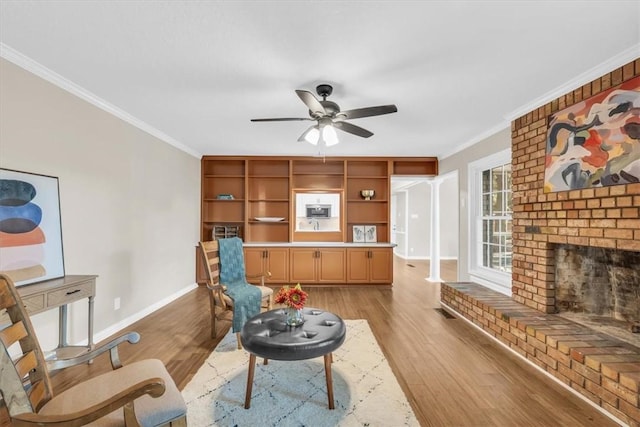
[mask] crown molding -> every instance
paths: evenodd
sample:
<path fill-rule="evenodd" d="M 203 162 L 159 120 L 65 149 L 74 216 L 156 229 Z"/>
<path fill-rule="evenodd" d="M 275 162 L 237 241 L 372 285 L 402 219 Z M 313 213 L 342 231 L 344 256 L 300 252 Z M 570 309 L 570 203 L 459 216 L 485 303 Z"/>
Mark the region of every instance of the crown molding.
<path fill-rule="evenodd" d="M 447 152 L 439 157 L 439 161 L 440 161 L 460 152 L 491 136 L 492 136 L 505 129 L 510 128 L 510 122 L 500 121 L 499 123 L 488 129 L 484 132 L 471 139 L 466 142 L 456 146 L 454 150 Z"/>
<path fill-rule="evenodd" d="M 30 72 L 42 78 L 60 88 L 84 100 L 108 113 L 117 117 L 122 120 L 160 140 L 196 158 L 201 158 L 201 154 L 150 125 L 108 102 L 82 87 L 74 83 L 14 49 L 0 42 L 0 57 L 1 57 Z"/>
<path fill-rule="evenodd" d="M 579 75 L 562 85 L 505 115 L 504 120 L 476 137 L 457 147 L 453 150 L 442 155 L 439 160 L 447 158 L 503 130 L 509 127 L 512 121 L 548 103 L 565 94 L 570 92 L 583 85 L 596 79 L 613 70 L 639 58 L 640 56 L 640 42 L 625 50 L 593 68 Z"/>
<path fill-rule="evenodd" d="M 640 56 L 640 43 L 636 44 L 596 66 L 579 75 L 562 85 L 507 114 L 504 118 L 510 122 L 566 94 L 626 64 L 639 58 Z"/>

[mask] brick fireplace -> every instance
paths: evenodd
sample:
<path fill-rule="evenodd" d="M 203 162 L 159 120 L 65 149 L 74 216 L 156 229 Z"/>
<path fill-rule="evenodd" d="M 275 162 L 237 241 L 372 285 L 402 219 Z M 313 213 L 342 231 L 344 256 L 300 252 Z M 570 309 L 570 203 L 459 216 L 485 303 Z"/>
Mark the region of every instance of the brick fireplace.
<path fill-rule="evenodd" d="M 573 245 L 640 252 L 640 183 L 551 193 L 543 193 L 546 135 L 549 116 L 566 107 L 615 86 L 640 74 L 640 58 L 599 78 L 515 120 L 512 124 L 513 231 L 513 260 L 512 291 L 514 300 L 527 306 L 546 313 L 556 313 L 555 261 L 554 245 Z"/>
<path fill-rule="evenodd" d="M 544 182 L 546 137 L 549 117 L 556 112 L 640 75 L 640 58 L 514 120 L 511 125 L 512 139 L 513 225 L 512 297 L 506 296 L 474 283 L 441 283 L 441 301 L 444 308 L 459 315 L 572 390 L 630 426 L 640 427 L 640 346 L 562 316 L 557 312 L 583 304 L 607 314 L 615 321 L 632 326 L 638 319 L 640 261 L 640 183 L 547 193 L 543 191 Z M 602 286 L 613 287 L 611 281 L 624 281 L 623 295 L 612 296 L 617 290 L 590 289 L 595 299 L 601 293 L 605 302 L 572 300 L 575 294 L 586 291 L 575 287 L 591 286 L 591 276 L 583 280 L 576 277 L 578 273 L 567 270 L 568 264 L 578 262 L 578 270 L 589 269 L 581 263 L 602 263 L 596 273 L 607 283 Z M 608 298 L 625 298 L 622 304 L 609 310 Z M 569 290 L 558 287 L 558 281 L 568 284 Z"/>

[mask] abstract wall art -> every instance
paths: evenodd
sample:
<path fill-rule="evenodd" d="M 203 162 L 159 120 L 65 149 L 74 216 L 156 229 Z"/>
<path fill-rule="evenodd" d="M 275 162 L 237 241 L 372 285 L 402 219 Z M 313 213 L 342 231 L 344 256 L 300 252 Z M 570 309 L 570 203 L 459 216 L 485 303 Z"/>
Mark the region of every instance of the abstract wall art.
<path fill-rule="evenodd" d="M 550 116 L 546 139 L 545 175 L 544 192 L 552 192 L 608 186 L 640 182 L 640 77 L 636 77 L 619 85 L 557 112 Z"/>
<path fill-rule="evenodd" d="M 54 177 L 0 168 L 0 272 L 9 275 L 18 286 L 64 276 L 63 248 L 62 241 L 58 179 Z"/>

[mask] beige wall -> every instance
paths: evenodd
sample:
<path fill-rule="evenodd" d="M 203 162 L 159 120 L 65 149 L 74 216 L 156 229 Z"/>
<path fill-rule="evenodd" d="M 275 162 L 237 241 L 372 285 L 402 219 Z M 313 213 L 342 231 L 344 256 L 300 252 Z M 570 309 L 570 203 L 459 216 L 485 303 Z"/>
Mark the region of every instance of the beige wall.
<path fill-rule="evenodd" d="M 94 333 L 108 332 L 164 300 L 170 299 L 194 284 L 195 246 L 199 238 L 200 161 L 9 62 L 0 58 L 0 167 L 55 176 L 59 177 L 65 266 L 66 274 L 98 274 Z M 57 343 L 57 314 L 52 311 L 34 316 L 34 324 L 45 349 Z M 70 308 L 70 343 L 86 339 L 86 301 L 74 303 Z M 114 311 L 114 300 L 121 297 L 121 309 Z"/>
<path fill-rule="evenodd" d="M 439 161 L 439 175 L 443 175 L 456 170 L 458 171 L 459 199 L 459 234 L 458 271 L 458 280 L 463 281 L 469 280 L 469 214 L 469 196 L 468 167 L 469 163 L 503 150 L 511 148 L 511 138 L 510 127 L 505 129 L 473 145 L 466 149 Z M 441 213 L 441 220 L 445 217 Z"/>

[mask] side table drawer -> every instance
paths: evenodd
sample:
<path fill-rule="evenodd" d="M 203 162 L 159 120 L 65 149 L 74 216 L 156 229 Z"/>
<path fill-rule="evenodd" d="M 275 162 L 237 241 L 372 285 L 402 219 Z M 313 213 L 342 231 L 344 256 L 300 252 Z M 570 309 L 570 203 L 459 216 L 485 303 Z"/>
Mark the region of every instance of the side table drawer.
<path fill-rule="evenodd" d="M 52 291 L 47 294 L 47 306 L 56 306 L 65 304 L 88 297 L 93 294 L 93 282 L 86 282 L 84 283 L 79 283 L 73 286 L 70 286 L 63 289 Z"/>
<path fill-rule="evenodd" d="M 23 303 L 29 314 L 37 313 L 43 310 L 45 306 L 44 301 L 44 294 L 39 294 L 28 297 L 23 298 Z M 6 312 L 6 310 L 2 310 L 0 317 L 0 324 L 5 324 L 10 322 L 9 316 Z"/>

